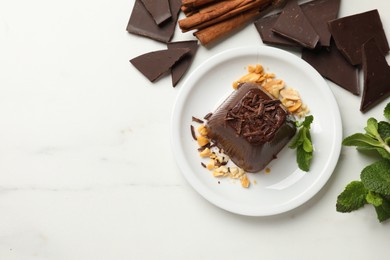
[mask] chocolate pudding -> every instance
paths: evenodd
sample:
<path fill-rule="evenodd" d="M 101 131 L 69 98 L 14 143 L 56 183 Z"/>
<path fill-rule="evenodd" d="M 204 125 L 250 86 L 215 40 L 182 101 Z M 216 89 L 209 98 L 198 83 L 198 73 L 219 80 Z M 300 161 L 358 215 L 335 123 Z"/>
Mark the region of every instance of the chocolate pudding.
<path fill-rule="evenodd" d="M 259 85 L 252 83 L 243 83 L 220 105 L 208 120 L 207 124 L 208 136 L 218 147 L 224 151 L 237 166 L 243 169 L 247 172 L 257 172 L 265 168 L 268 163 L 273 159 L 295 134 L 296 130 L 293 118 L 290 115 L 283 107 L 278 99 L 275 99 L 266 93 Z"/>

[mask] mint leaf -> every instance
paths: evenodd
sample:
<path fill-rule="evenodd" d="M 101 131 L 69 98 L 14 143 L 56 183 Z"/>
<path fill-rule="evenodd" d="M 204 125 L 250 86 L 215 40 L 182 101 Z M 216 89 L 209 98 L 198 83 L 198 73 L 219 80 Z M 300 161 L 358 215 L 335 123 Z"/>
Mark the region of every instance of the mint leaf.
<path fill-rule="evenodd" d="M 388 144 L 388 142 L 389 141 L 385 140 L 390 138 L 390 123 L 383 121 L 382 121 L 378 123 L 378 132 L 381 138 Z"/>
<path fill-rule="evenodd" d="M 310 164 L 312 157 L 312 153 L 308 153 L 304 150 L 303 146 L 298 146 L 297 149 L 297 159 L 298 167 L 302 170 L 308 172 L 310 169 Z"/>
<path fill-rule="evenodd" d="M 311 136 L 308 128 L 306 127 L 302 127 L 301 132 L 302 130 L 302 137 L 303 143 L 302 141 L 303 148 L 305 151 L 305 152 L 309 153 L 313 151 L 312 143 L 311 140 Z"/>
<path fill-rule="evenodd" d="M 390 103 L 388 103 L 385 108 L 384 111 L 384 117 L 388 119 L 389 121 L 390 119 Z"/>
<path fill-rule="evenodd" d="M 379 136 L 378 129 L 378 123 L 376 119 L 374 118 L 369 118 L 367 121 L 367 125 L 364 129 L 366 130 L 366 133 L 374 138 L 377 138 Z"/>
<path fill-rule="evenodd" d="M 299 131 L 298 132 L 294 138 L 292 140 L 289 145 L 289 148 L 294 149 L 295 149 L 299 146 L 303 144 L 303 138 L 302 133 L 303 132 Z"/>
<path fill-rule="evenodd" d="M 306 116 L 304 120 L 301 124 L 301 126 L 306 127 L 308 129 L 310 129 L 310 126 L 314 119 L 315 118 L 311 115 L 307 116 Z"/>
<path fill-rule="evenodd" d="M 386 159 L 383 159 L 364 168 L 361 174 L 361 180 L 365 187 L 371 191 L 386 195 L 390 195 L 390 160 Z"/>
<path fill-rule="evenodd" d="M 343 192 L 338 196 L 336 205 L 336 209 L 338 212 L 342 212 L 344 213 L 353 211 L 358 209 L 362 207 L 367 203 L 366 199 L 367 193 L 368 195 L 368 190 L 366 189 L 361 181 L 352 181 L 352 182 L 348 184 Z"/>
<path fill-rule="evenodd" d="M 378 148 L 376 149 L 379 154 L 385 159 L 390 159 L 390 153 L 388 151 L 383 148 Z"/>
<path fill-rule="evenodd" d="M 384 158 L 372 164 L 363 169 L 360 175 L 361 181 L 351 182 L 346 188 L 338 197 L 336 207 L 337 211 L 344 212 L 349 212 L 357 209 L 368 203 L 373 205 L 376 211 L 378 220 L 381 222 L 390 219 L 390 122 L 384 121 L 379 122 L 374 118 L 367 119 L 367 125 L 365 128 L 366 134 L 359 133 L 346 137 L 343 141 L 343 145 L 348 146 L 356 146 L 359 151 L 366 151 L 375 150 Z M 390 121 L 390 103 L 388 103 L 384 110 L 384 116 Z"/>
<path fill-rule="evenodd" d="M 299 168 L 304 171 L 308 172 L 310 168 L 311 161 L 313 156 L 313 147 L 311 139 L 310 129 L 310 125 L 313 121 L 314 117 L 311 115 L 305 117 L 304 121 L 300 122 L 296 122 L 296 126 L 300 128 L 295 136 L 289 144 L 289 148 L 296 149 L 296 160 Z"/>
<path fill-rule="evenodd" d="M 383 200 L 382 204 L 379 206 L 375 207 L 376 213 L 377 213 L 377 217 L 380 222 L 384 222 L 384 221 L 389 219 L 390 217 L 390 201 L 388 200 Z"/>
<path fill-rule="evenodd" d="M 366 199 L 367 203 L 371 204 L 376 207 L 377 207 L 381 206 L 383 202 L 383 198 L 378 194 L 374 192 L 369 191 L 366 197 Z"/>
<path fill-rule="evenodd" d="M 377 140 L 366 134 L 359 133 L 355 133 L 357 134 L 354 134 L 345 138 L 342 143 L 345 146 L 358 146 L 356 147 L 363 146 L 368 146 L 366 145 L 377 147 L 382 147 L 382 146 L 381 142 Z"/>

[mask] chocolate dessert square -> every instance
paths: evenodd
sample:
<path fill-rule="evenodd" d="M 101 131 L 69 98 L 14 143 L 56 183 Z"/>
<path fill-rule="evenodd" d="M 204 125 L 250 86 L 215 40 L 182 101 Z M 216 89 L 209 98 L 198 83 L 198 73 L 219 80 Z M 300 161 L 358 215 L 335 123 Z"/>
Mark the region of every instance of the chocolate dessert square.
<path fill-rule="evenodd" d="M 239 167 L 248 172 L 257 172 L 265 168 L 269 162 L 275 158 L 280 151 L 290 140 L 295 135 L 296 129 L 293 119 L 290 115 L 283 107 L 278 99 L 274 99 L 264 91 L 259 85 L 252 83 L 244 83 L 235 91 L 221 104 L 207 121 L 208 137 Z"/>

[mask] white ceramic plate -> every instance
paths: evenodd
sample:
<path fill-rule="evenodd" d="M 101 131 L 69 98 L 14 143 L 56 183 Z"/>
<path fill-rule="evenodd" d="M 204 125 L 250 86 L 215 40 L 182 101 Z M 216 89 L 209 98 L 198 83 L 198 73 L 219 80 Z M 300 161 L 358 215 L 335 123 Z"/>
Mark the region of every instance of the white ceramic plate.
<path fill-rule="evenodd" d="M 338 106 L 332 93 L 324 79 L 308 64 L 298 57 L 290 53 L 279 49 L 263 46 L 249 46 L 225 51 L 214 56 L 195 69 L 182 86 L 177 98 L 172 115 L 171 122 L 172 129 L 171 136 L 174 154 L 181 172 L 193 188 L 206 199 L 217 206 L 231 212 L 244 215 L 257 216 L 273 215 L 288 211 L 301 205 L 314 196 L 325 184 L 331 175 L 337 163 L 341 148 L 342 134 L 342 125 Z M 315 149 L 310 172 L 306 173 L 298 169 L 295 157 L 295 150 L 291 150 L 286 146 L 269 165 L 271 171 L 268 175 L 263 171 L 255 174 L 249 173 L 248 176 L 252 183 L 249 189 L 242 188 L 239 180 L 234 180 L 227 178 L 218 179 L 212 176 L 211 172 L 201 166 L 201 159 L 197 151 L 198 145 L 193 139 L 190 132 L 190 124 L 196 125 L 192 120 L 192 116 L 200 118 L 211 112 L 233 91 L 231 83 L 247 73 L 247 65 L 254 65 L 258 63 L 262 64 L 267 71 L 275 73 L 277 78 L 284 80 L 287 85 L 298 90 L 304 103 L 308 105 L 314 118 L 311 131 L 313 144 Z"/>

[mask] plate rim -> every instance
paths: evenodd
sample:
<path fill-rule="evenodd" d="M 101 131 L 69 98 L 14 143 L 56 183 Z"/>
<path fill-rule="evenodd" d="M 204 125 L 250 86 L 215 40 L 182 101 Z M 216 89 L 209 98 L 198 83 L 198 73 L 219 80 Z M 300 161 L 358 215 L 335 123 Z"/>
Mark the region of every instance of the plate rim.
<path fill-rule="evenodd" d="M 171 142 L 171 146 L 176 163 L 181 173 L 191 187 L 205 199 L 216 206 L 230 212 L 241 215 L 252 216 L 268 216 L 275 215 L 290 211 L 304 204 L 316 195 L 326 184 L 332 175 L 336 167 L 341 152 L 342 130 L 342 122 L 339 107 L 334 94 L 325 80 L 312 66 L 302 59 L 292 53 L 275 47 L 248 45 L 227 49 L 215 54 L 204 61 L 190 73 L 179 90 L 174 103 L 170 123 L 171 129 L 170 134 Z M 192 172 L 191 168 L 183 162 L 185 157 L 177 151 L 175 137 L 180 136 L 180 130 L 179 119 L 182 112 L 178 110 L 183 107 L 183 102 L 187 99 L 188 95 L 192 88 L 191 83 L 194 77 L 197 79 L 196 75 L 204 70 L 203 68 L 211 67 L 222 60 L 250 54 L 260 56 L 266 52 L 270 56 L 276 56 L 285 59 L 292 59 L 297 62 L 315 76 L 318 81 L 327 87 L 325 91 L 327 92 L 332 103 L 331 105 L 335 111 L 334 123 L 334 129 L 332 131 L 335 135 L 334 139 L 335 141 L 331 150 L 332 154 L 328 158 L 329 163 L 327 167 L 328 169 L 327 174 L 323 174 L 310 188 L 303 191 L 306 196 L 302 197 L 300 193 L 300 198 L 286 205 L 277 207 L 273 210 L 266 211 L 256 210 L 239 210 L 226 204 L 224 201 L 212 196 L 208 195 L 208 188 L 204 185 L 192 174 L 187 173 Z"/>

